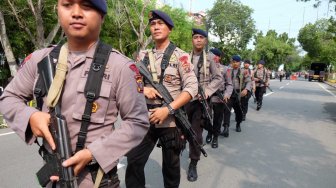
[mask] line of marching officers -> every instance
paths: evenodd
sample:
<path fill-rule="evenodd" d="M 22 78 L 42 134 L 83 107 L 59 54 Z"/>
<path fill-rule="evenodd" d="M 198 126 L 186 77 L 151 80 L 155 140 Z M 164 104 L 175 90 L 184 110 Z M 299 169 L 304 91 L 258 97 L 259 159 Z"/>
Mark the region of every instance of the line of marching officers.
<path fill-rule="evenodd" d="M 240 68 L 241 58 L 237 55 L 233 56 L 229 66 L 225 66 L 220 63 L 221 51 L 217 49 L 211 49 L 209 53 L 204 50 L 207 43 L 207 33 L 200 29 L 192 29 L 192 38 L 193 50 L 190 55 L 175 46 L 169 39 L 169 35 L 174 26 L 173 22 L 169 16 L 163 12 L 155 10 L 150 13 L 150 30 L 155 44 L 154 48 L 140 52 L 138 60 L 146 63 L 154 79 L 165 86 L 170 93 L 174 96 L 175 101 L 163 107 L 160 98 L 160 94 L 149 84 L 144 79 L 144 93 L 147 100 L 147 107 L 151 113 L 150 118 L 151 125 L 148 133 L 142 143 L 129 152 L 127 156 L 128 165 L 126 171 L 126 187 L 145 187 L 145 178 L 144 167 L 155 145 L 159 140 L 159 145 L 162 149 L 162 170 L 165 187 L 178 187 L 180 182 L 180 153 L 185 147 L 176 126 L 174 119 L 172 119 L 174 112 L 177 108 L 184 108 L 194 131 L 195 131 L 198 143 L 203 143 L 202 133 L 204 128 L 208 128 L 208 134 L 206 138 L 206 142 L 211 144 L 212 148 L 218 148 L 218 136 L 221 134 L 228 138 L 229 132 L 231 110 L 233 107 L 235 113 L 236 127 L 236 132 L 241 132 L 241 122 L 245 120 L 248 107 L 248 102 L 254 90 L 259 91 L 258 87 L 264 86 L 259 81 L 263 79 L 263 84 L 268 83 L 268 77 L 263 70 L 264 61 L 260 61 L 257 70 L 253 74 L 249 68 L 250 61 L 246 59 L 244 68 Z M 200 159 L 201 152 L 194 143 L 189 143 L 189 153 L 190 163 L 188 168 L 187 177 L 188 181 L 196 181 L 198 177 L 197 170 L 197 165 Z M 213 115 L 213 126 L 208 127 L 211 122 L 207 119 L 202 105 L 201 100 L 206 100 L 212 107 Z M 256 96 L 259 110 L 261 106 L 262 96 L 262 91 Z M 167 58 L 169 62 L 166 69 L 162 68 Z M 222 123 L 224 128 L 223 132 L 221 132 Z M 166 36 L 162 36 L 161 33 L 166 33 Z M 257 82 L 253 84 L 255 77 Z M 204 92 L 204 96 L 199 95 Z"/>
<path fill-rule="evenodd" d="M 144 169 L 151 152 L 158 143 L 162 150 L 162 170 L 165 188 L 179 188 L 180 180 L 180 153 L 185 148 L 186 140 L 180 129 L 174 115 L 176 110 L 184 108 L 195 133 L 198 143 L 203 143 L 203 127 L 208 127 L 209 121 L 204 115 L 204 109 L 200 101 L 208 101 L 213 107 L 214 121 L 206 140 L 214 148 L 218 148 L 218 137 L 223 122 L 224 128 L 223 135 L 227 137 L 232 107 L 236 115 L 236 131 L 241 132 L 241 123 L 246 117 L 248 100 L 252 89 L 252 79 L 255 83 L 258 111 L 262 104 L 262 96 L 268 83 L 268 77 L 263 66 L 264 62 L 260 61 L 254 74 L 248 69 L 240 69 L 241 57 L 236 55 L 232 57 L 230 68 L 220 64 L 221 51 L 214 49 L 207 53 L 204 49 L 207 43 L 207 33 L 199 29 L 193 29 L 192 34 L 193 51 L 189 54 L 177 47 L 168 38 L 174 27 L 174 23 L 166 13 L 158 10 L 151 10 L 149 18 L 149 26 L 155 47 L 140 52 L 137 60 L 145 65 L 155 82 L 164 86 L 174 100 L 167 104 L 162 100 L 162 96 L 148 80 L 141 78 L 139 71 L 133 62 L 114 50 L 107 49 L 99 40 L 100 28 L 107 10 L 106 0 L 82 0 L 74 1 L 58 0 L 58 17 L 67 36 L 67 41 L 58 53 L 66 55 L 56 55 L 55 47 L 49 47 L 35 52 L 26 58 L 25 64 L 0 97 L 0 110 L 13 130 L 28 144 L 33 144 L 37 137 L 44 137 L 46 153 L 57 148 L 48 128 L 50 120 L 48 109 L 53 109 L 54 105 L 50 104 L 50 100 L 60 104 L 61 111 L 67 121 L 72 150 L 76 152 L 61 164 L 65 169 L 72 165 L 79 187 L 120 187 L 116 166 L 121 156 L 128 156 L 125 180 L 127 188 L 144 188 L 146 183 Z M 39 75 L 37 65 L 50 53 L 57 64 L 56 75 L 61 72 L 62 78 L 59 84 L 51 85 L 57 96 L 44 95 L 42 111 L 26 106 L 27 99 L 32 99 L 36 81 Z M 189 143 L 189 165 L 187 179 L 192 182 L 197 180 L 197 165 L 200 159 L 201 151 L 194 143 Z M 88 92 L 90 76 L 95 71 L 102 75 L 101 90 L 97 95 Z M 46 187 L 57 187 L 65 181 L 55 173 Z M 119 113 L 122 120 L 120 128 L 113 127 Z M 71 24 L 83 20 L 89 24 Z M 99 61 L 105 61 L 106 65 L 100 66 Z"/>

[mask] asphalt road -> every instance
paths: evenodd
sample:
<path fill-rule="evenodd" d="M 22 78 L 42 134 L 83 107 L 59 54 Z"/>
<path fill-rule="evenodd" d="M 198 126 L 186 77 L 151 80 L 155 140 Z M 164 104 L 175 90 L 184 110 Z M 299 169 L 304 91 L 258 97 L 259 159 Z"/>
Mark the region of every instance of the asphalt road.
<path fill-rule="evenodd" d="M 191 183 L 186 180 L 186 173 L 188 166 L 188 148 L 182 153 L 181 162 L 181 188 L 199 188 L 203 187 L 210 188 L 289 188 L 336 188 L 336 89 L 322 83 L 304 81 L 272 80 L 271 85 L 274 92 L 268 92 L 264 99 L 264 105 L 260 111 L 255 110 L 256 106 L 251 99 L 247 119 L 242 125 L 242 133 L 234 132 L 235 122 L 231 121 L 230 138 L 219 138 L 219 149 L 212 149 L 209 145 L 205 146 L 209 156 L 206 158 L 202 157 L 198 167 L 199 176 L 198 181 Z M 37 146 L 28 146 L 16 135 L 10 133 L 11 129 L 1 129 L 0 134 L 0 188 L 33 188 L 38 187 L 34 175 L 43 163 L 37 153 Z M 161 149 L 155 148 L 145 168 L 147 187 L 152 188 L 159 188 L 163 187 L 161 168 Z M 118 174 L 121 181 L 121 187 L 125 187 L 124 178 L 126 159 L 122 158 L 120 162 Z"/>

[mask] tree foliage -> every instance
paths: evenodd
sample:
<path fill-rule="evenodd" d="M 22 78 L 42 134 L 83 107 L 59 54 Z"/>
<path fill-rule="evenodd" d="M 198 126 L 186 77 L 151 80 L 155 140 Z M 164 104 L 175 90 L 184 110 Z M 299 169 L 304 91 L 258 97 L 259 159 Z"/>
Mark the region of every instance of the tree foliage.
<path fill-rule="evenodd" d="M 269 30 L 265 36 L 263 36 L 262 32 L 259 32 L 255 37 L 255 50 L 253 53 L 253 60 L 257 61 L 262 59 L 266 62 L 266 66 L 271 69 L 277 69 L 278 66 L 284 63 L 288 64 L 292 62 L 293 58 L 291 58 L 297 54 L 294 44 L 295 40 L 296 39 L 290 38 L 289 38 L 287 33 L 279 34 L 278 34 L 273 30 Z"/>
<path fill-rule="evenodd" d="M 313 24 L 308 24 L 302 28 L 299 32 L 298 40 L 300 43 L 303 49 L 307 52 L 306 59 L 310 60 L 310 63 L 314 61 L 323 62 L 329 65 L 336 66 L 336 56 L 335 58 L 336 50 L 336 21 L 332 18 L 326 19 L 319 20 Z"/>
<path fill-rule="evenodd" d="M 320 6 L 322 2 L 322 0 L 314 0 L 315 2 L 314 7 L 316 8 Z M 328 3 L 333 4 L 334 4 L 334 10 L 336 13 L 336 0 L 328 0 Z M 297 0 L 295 1 L 308 2 L 312 0 L 310 0 Z"/>
<path fill-rule="evenodd" d="M 256 32 L 254 20 L 253 21 L 252 16 L 253 10 L 249 7 L 242 4 L 237 0 L 217 0 L 214 5 L 212 9 L 208 11 L 208 18 L 207 22 L 211 33 L 218 37 L 220 41 L 214 44 L 215 46 L 224 50 L 226 54 L 230 56 L 234 54 L 245 50 L 249 41 L 251 40 L 255 32 Z"/>

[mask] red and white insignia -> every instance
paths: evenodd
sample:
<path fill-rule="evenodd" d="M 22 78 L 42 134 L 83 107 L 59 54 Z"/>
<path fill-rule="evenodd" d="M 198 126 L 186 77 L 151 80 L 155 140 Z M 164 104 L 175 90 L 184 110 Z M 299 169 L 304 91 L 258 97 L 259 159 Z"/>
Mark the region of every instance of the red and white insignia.
<path fill-rule="evenodd" d="M 22 67 L 25 63 L 31 59 L 32 55 L 32 53 L 28 55 L 21 64 L 20 67 Z"/>
<path fill-rule="evenodd" d="M 190 64 L 188 60 L 188 56 L 183 56 L 182 57 L 181 56 L 179 60 L 182 64 L 182 67 L 186 73 L 189 73 L 191 71 Z"/>
<path fill-rule="evenodd" d="M 136 81 L 137 87 L 138 94 L 139 93 L 143 93 L 144 85 L 142 80 L 143 80 L 141 75 L 138 69 L 135 64 L 130 65 L 129 67 L 132 71 L 136 73 L 136 75 L 134 77 Z"/>

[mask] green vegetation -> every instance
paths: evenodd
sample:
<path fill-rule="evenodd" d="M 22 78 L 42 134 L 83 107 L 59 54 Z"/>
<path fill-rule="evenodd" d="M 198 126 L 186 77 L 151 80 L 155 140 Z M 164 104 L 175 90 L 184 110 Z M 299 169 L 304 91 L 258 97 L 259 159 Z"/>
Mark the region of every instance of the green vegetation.
<path fill-rule="evenodd" d="M 308 24 L 301 29 L 297 38 L 303 48 L 307 53 L 304 57 L 300 57 L 298 47 L 294 45 L 295 39 L 289 38 L 287 33 L 277 33 L 271 30 L 264 34 L 255 28 L 255 22 L 252 17 L 253 10 L 238 0 L 217 0 L 213 8 L 208 11 L 203 25 L 197 27 L 190 18 L 187 11 L 181 8 L 174 8 L 167 5 L 159 8 L 167 12 L 175 22 L 175 28 L 171 35 L 172 41 L 188 53 L 192 49 L 191 38 L 191 27 L 207 28 L 211 34 L 215 35 L 218 41 L 210 41 L 209 46 L 219 48 L 224 52 L 223 61 L 227 63 L 232 55 L 239 54 L 245 59 L 251 59 L 254 63 L 263 58 L 270 69 L 275 69 L 281 64 L 285 63 L 285 69 L 289 71 L 307 70 L 311 62 L 325 62 L 328 66 L 330 72 L 335 71 L 336 61 L 336 20 L 332 18 L 318 21 L 312 24 Z M 6 32 L 0 30 L 1 41 L 0 54 L 2 59 L 7 58 L 6 66 L 0 66 L 0 84 L 4 86 L 8 77 L 15 74 L 16 61 L 23 59 L 34 50 L 42 48 L 51 44 L 55 44 L 64 39 L 64 35 L 57 22 L 56 5 L 57 1 L 51 0 L 42 1 L 38 5 L 38 1 L 14 0 L 0 1 L 0 24 L 5 25 Z M 109 9 L 105 19 L 101 35 L 102 40 L 110 44 L 115 48 L 131 58 L 140 50 L 151 47 L 152 42 L 148 26 L 148 15 L 150 10 L 155 9 L 157 4 L 156 0 L 108 0 Z M 248 43 L 254 43 L 254 49 L 247 49 Z M 336 5 L 336 0 L 329 0 L 332 5 Z"/>

